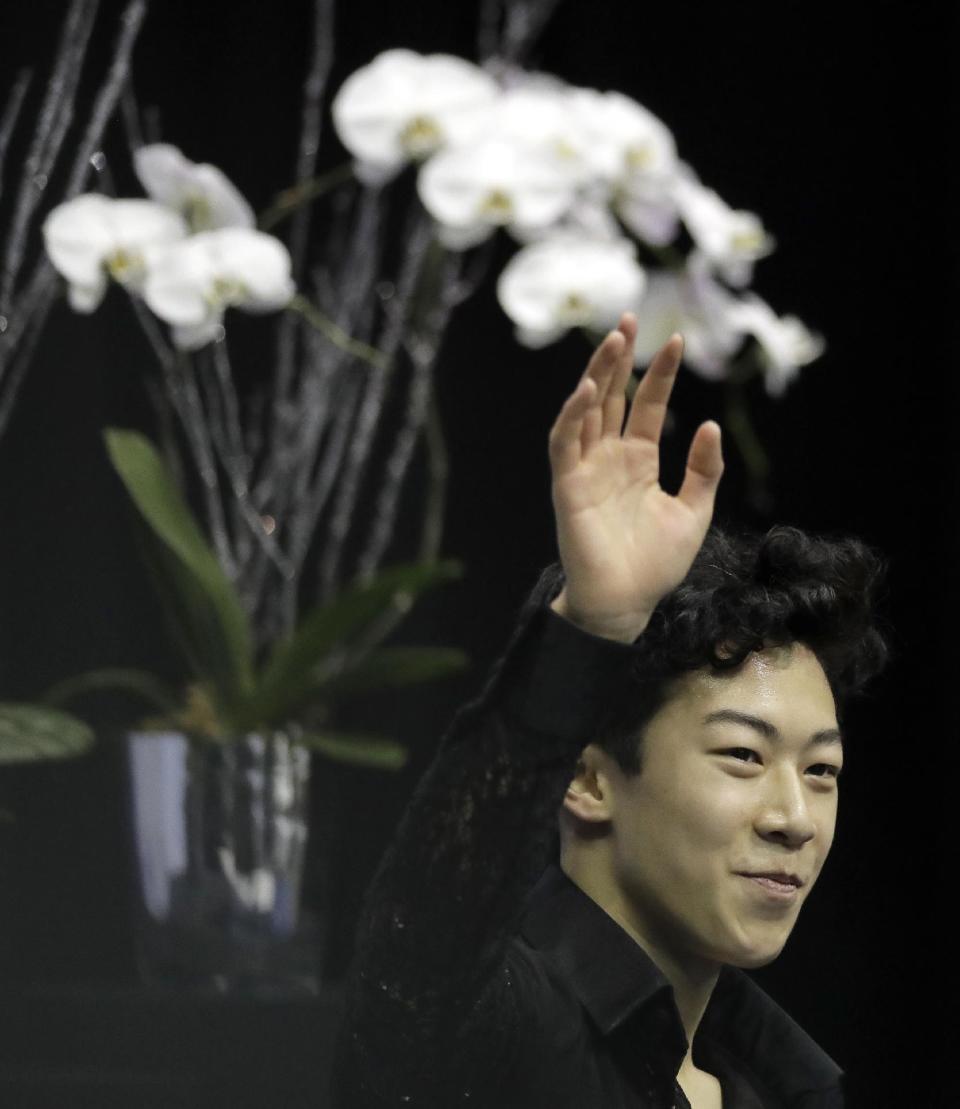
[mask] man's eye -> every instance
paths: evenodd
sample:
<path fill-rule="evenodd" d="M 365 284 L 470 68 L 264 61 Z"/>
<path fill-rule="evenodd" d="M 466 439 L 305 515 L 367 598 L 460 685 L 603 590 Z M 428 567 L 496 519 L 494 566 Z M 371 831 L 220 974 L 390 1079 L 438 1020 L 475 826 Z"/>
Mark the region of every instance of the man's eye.
<path fill-rule="evenodd" d="M 817 764 L 810 769 L 815 772 L 815 777 L 839 779 L 842 769 L 831 764 Z M 760 763 L 760 755 L 752 749 L 746 748 L 732 748 L 721 752 L 742 761 L 749 761 L 754 758 Z"/>
<path fill-rule="evenodd" d="M 839 778 L 842 769 L 831 764 L 818 764 L 810 769 L 815 770 L 819 768 L 826 771 L 825 775 L 822 773 L 815 776 L 822 777 L 832 777 L 835 779 Z"/>
<path fill-rule="evenodd" d="M 759 756 L 757 752 L 751 749 L 745 748 L 734 748 L 727 750 L 723 753 L 732 755 L 736 757 L 743 755 L 756 757 L 759 761 Z"/>

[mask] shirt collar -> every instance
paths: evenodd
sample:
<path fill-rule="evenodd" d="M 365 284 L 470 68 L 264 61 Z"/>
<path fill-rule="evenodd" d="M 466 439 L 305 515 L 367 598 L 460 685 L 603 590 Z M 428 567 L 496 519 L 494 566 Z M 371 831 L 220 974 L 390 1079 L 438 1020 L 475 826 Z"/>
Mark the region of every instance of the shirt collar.
<path fill-rule="evenodd" d="M 596 902 L 566 875 L 557 861 L 551 862 L 528 896 L 519 930 L 530 945 L 548 954 L 570 985 L 600 1031 L 607 1036 L 643 1007 L 667 1008 L 673 1016 L 670 1043 L 681 1060 L 688 1047 L 669 981 L 641 946 Z M 836 1062 L 740 968 L 724 966 L 696 1035 L 715 1041 L 770 1089 L 785 1097 L 838 1087 L 843 1072 Z"/>

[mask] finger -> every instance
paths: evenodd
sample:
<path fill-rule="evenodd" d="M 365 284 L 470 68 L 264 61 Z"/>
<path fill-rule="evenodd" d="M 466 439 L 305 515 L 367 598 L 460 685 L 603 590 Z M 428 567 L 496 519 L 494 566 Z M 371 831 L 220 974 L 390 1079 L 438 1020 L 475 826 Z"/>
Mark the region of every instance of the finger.
<path fill-rule="evenodd" d="M 674 333 L 655 355 L 636 389 L 625 429 L 625 436 L 643 438 L 658 444 L 669 399 L 680 363 L 683 350 L 683 340 L 679 333 Z"/>
<path fill-rule="evenodd" d="M 635 314 L 625 311 L 621 316 L 617 329 L 624 337 L 624 344 L 603 403 L 603 420 L 601 434 L 605 436 L 611 435 L 619 437 L 623 428 L 623 422 L 626 409 L 626 388 L 634 366 L 634 347 L 637 331 L 637 323 Z"/>
<path fill-rule="evenodd" d="M 694 436 L 689 450 L 684 480 L 677 497 L 699 515 L 712 516 L 715 496 L 724 467 L 721 446 L 721 430 L 718 424 L 711 420 L 701 424 Z"/>
<path fill-rule="evenodd" d="M 587 451 L 603 435 L 604 423 L 604 415 L 603 406 L 611 385 L 611 381 L 617 369 L 625 340 L 619 330 L 612 330 L 597 347 L 584 374 L 593 379 L 597 387 L 596 403 L 590 407 L 584 418 L 581 434 L 581 449 Z"/>
<path fill-rule="evenodd" d="M 581 456 L 581 436 L 584 417 L 596 399 L 596 383 L 591 377 L 583 376 L 572 394 L 568 397 L 556 419 L 550 433 L 548 443 L 549 456 L 554 477 L 558 477 L 570 471 L 579 463 Z"/>

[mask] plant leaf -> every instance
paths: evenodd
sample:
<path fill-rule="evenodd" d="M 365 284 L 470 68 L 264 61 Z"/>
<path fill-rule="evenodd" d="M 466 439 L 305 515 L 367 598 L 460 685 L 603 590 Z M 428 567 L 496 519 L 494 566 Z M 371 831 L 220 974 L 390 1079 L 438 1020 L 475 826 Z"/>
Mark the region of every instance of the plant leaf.
<path fill-rule="evenodd" d="M 468 655 L 458 648 L 441 647 L 393 646 L 373 650 L 352 667 L 321 683 L 316 690 L 331 698 L 350 696 L 369 689 L 404 686 L 442 678 L 466 669 L 470 662 Z"/>
<path fill-rule="evenodd" d="M 123 689 L 172 714 L 180 710 L 180 702 L 175 692 L 163 682 L 150 673 L 133 669 L 117 668 L 106 668 L 86 672 L 63 681 L 48 689 L 41 698 L 46 705 L 58 705 L 84 693 L 108 689 Z"/>
<path fill-rule="evenodd" d="M 366 583 L 349 587 L 331 602 L 308 613 L 290 638 L 277 644 L 262 676 L 257 694 L 252 703 L 248 725 L 280 723 L 296 710 L 317 684 L 316 668 L 333 649 L 346 649 L 378 618 L 397 597 L 409 605 L 417 595 L 436 585 L 460 576 L 463 568 L 459 562 L 448 560 L 438 563 L 408 564 L 390 568 Z"/>
<path fill-rule="evenodd" d="M 306 747 L 323 754 L 337 762 L 380 769 L 395 770 L 402 768 L 408 760 L 409 753 L 401 744 L 386 738 L 366 735 L 324 732 L 326 733 L 306 733 L 297 741 Z"/>
<path fill-rule="evenodd" d="M 79 756 L 91 748 L 95 741 L 94 733 L 86 724 L 67 714 L 49 707 L 17 703 L 2 703 L 0 707 L 0 765 Z"/>
<path fill-rule="evenodd" d="M 227 707 L 233 705 L 253 688 L 252 639 L 249 621 L 236 592 L 206 540 L 182 494 L 170 476 L 160 456 L 147 438 L 136 431 L 108 428 L 104 435 L 110 459 L 153 536 L 161 543 L 141 542 L 141 552 L 153 573 L 162 601 L 177 629 L 177 638 L 198 678 L 211 680 Z"/>

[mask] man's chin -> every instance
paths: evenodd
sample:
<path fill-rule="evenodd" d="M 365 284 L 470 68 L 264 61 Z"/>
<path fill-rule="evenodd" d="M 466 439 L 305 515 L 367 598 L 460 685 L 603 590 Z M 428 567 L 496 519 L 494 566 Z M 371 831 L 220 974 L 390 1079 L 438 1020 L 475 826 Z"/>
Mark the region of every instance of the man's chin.
<path fill-rule="evenodd" d="M 727 960 L 729 964 L 745 970 L 757 969 L 768 965 L 777 959 L 785 945 L 785 941 L 776 945 L 764 945 L 749 949 L 742 949 L 735 953 L 734 957 Z"/>

